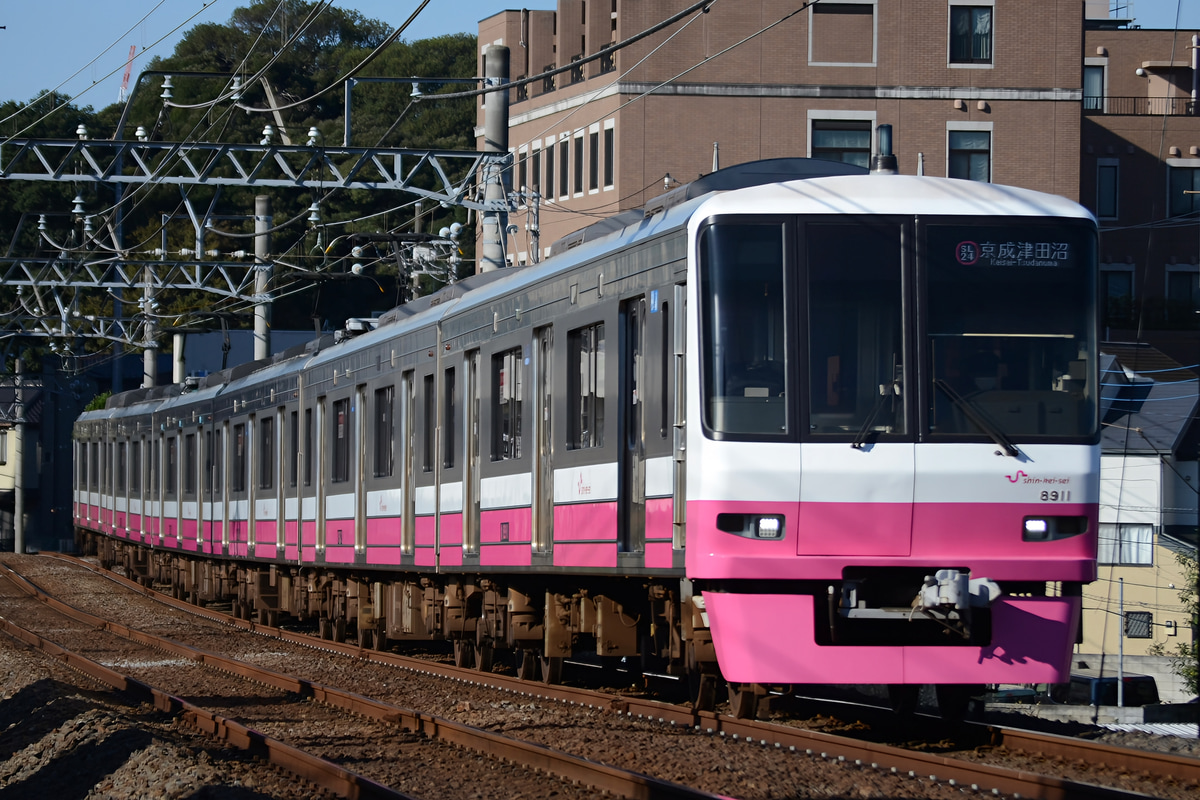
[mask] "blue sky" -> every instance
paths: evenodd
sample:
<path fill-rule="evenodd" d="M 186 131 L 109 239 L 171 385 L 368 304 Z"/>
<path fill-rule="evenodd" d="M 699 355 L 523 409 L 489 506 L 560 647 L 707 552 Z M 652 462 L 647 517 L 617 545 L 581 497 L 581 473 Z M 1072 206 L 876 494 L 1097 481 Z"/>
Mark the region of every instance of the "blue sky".
<path fill-rule="evenodd" d="M 226 22 L 235 8 L 249 4 L 249 0 L 17 0 L 0 0 L 0 76 L 0 100 L 30 101 L 42 89 L 54 89 L 78 98 L 77 103 L 100 108 L 116 101 L 130 46 L 136 46 L 139 54 L 134 63 L 134 77 L 151 55 L 168 56 L 184 33 L 199 22 Z M 454 32 L 476 33 L 478 21 L 506 8 L 555 9 L 556 0 L 433 0 L 404 36 L 410 40 Z M 1200 29 L 1200 0 L 1132 0 L 1133 15 L 1143 28 L 1174 28 L 1177 6 L 1182 9 L 1179 25 L 1190 30 Z M 345 0 L 337 5 L 357 10 L 366 16 L 398 27 L 417 7 L 420 0 Z"/>
<path fill-rule="evenodd" d="M 226 23 L 236 8 L 251 5 L 249 0 L 0 0 L 0 56 L 0 100 L 28 101 L 46 88 L 79 97 L 76 104 L 100 108 L 116 102 L 131 45 L 138 47 L 130 83 L 152 55 L 169 56 L 186 31 L 202 22 Z M 408 41 L 454 32 L 476 33 L 478 22 L 506 8 L 555 9 L 556 0 L 433 0 L 403 35 Z M 398 28 L 420 4 L 420 0 L 338 0 L 335 4 Z"/>

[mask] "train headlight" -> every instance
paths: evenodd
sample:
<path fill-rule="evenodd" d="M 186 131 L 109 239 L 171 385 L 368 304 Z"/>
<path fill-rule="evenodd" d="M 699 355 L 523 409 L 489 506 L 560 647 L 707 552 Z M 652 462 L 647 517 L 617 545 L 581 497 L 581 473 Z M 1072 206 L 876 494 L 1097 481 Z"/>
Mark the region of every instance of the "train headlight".
<path fill-rule="evenodd" d="M 1022 541 L 1035 542 L 1055 541 L 1075 536 L 1084 533 L 1088 530 L 1088 518 L 1083 516 L 1041 516 L 1023 518 Z"/>
<path fill-rule="evenodd" d="M 717 528 L 722 531 L 747 538 L 765 540 L 779 540 L 784 538 L 785 523 L 783 515 L 737 514 L 723 513 L 717 515 Z"/>

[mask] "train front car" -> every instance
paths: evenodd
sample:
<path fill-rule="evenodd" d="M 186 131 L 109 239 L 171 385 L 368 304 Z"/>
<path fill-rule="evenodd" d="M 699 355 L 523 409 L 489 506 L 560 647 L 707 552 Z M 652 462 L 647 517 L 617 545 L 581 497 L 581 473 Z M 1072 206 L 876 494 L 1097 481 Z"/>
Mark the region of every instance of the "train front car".
<path fill-rule="evenodd" d="M 890 684 L 896 697 L 912 699 L 919 684 L 935 684 L 946 698 L 964 696 L 966 686 L 988 683 L 1052 683 L 1066 679 L 1081 610 L 1081 587 L 1095 578 L 1099 461 L 1095 224 L 1087 210 L 1062 198 L 993 185 L 943 179 L 874 175 L 810 180 L 725 193 L 707 201 L 692 218 L 688 374 L 687 573 L 710 626 L 722 674 L 737 684 Z"/>

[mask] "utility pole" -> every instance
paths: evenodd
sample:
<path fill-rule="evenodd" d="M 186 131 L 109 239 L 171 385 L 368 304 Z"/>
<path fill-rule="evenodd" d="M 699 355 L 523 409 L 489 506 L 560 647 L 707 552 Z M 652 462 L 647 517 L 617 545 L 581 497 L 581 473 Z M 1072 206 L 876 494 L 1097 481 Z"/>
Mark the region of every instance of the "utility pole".
<path fill-rule="evenodd" d="M 271 306 L 268 291 L 269 282 L 273 272 L 270 260 L 272 215 L 270 196 L 258 195 L 255 199 L 255 294 L 254 360 L 263 360 L 270 356 L 270 340 Z"/>
<path fill-rule="evenodd" d="M 18 355 L 15 361 L 15 401 L 16 419 L 14 430 L 14 552 L 20 554 L 25 552 L 24 517 L 24 450 L 23 441 L 25 433 L 25 417 L 23 401 L 22 382 L 23 363 L 18 350 Z"/>
<path fill-rule="evenodd" d="M 506 183 L 507 173 L 501 161 L 493 161 L 486 168 L 484 200 L 489 207 L 481 216 L 481 255 L 477 271 L 484 272 L 505 267 L 507 213 L 497 209 L 506 202 L 507 194 Z M 493 91 L 484 97 L 484 152 L 506 155 L 508 151 L 509 117 L 509 104 L 508 91 Z M 492 45 L 484 52 L 485 80 L 489 87 L 508 83 L 510 50 L 506 46 Z"/>

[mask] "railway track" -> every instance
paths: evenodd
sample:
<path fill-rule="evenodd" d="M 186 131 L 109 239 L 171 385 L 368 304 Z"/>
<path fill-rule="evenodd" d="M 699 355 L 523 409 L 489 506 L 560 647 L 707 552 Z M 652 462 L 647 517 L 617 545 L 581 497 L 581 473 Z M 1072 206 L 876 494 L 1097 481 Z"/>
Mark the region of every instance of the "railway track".
<path fill-rule="evenodd" d="M 477 691 L 505 692 L 579 711 L 595 725 L 601 719 L 605 728 L 664 728 L 679 741 L 709 741 L 720 753 L 697 763 L 718 764 L 729 759 L 757 763 L 765 757 L 773 762 L 760 768 L 765 776 L 781 769 L 779 763 L 801 764 L 821 774 L 855 774 L 858 785 L 885 782 L 890 796 L 926 796 L 957 795 L 964 791 L 1027 797 L 1126 797 L 1137 791 L 1163 797 L 1187 797 L 1197 789 L 1200 761 L 1008 729 L 988 728 L 986 744 L 964 753 L 925 753 L 784 725 L 699 713 L 636 696 L 617 696 L 569 687 L 534 685 L 496 674 L 486 674 L 325 641 L 289 632 L 280 632 L 183 604 L 160 595 L 156 598 L 211 617 L 227 632 L 230 626 L 281 637 L 279 641 L 317 647 L 354 658 L 354 662 L 369 669 L 390 668 L 393 683 L 396 679 L 395 667 L 472 687 L 455 708 L 467 716 L 490 705 L 486 700 L 472 699 Z M 593 761 L 617 762 L 630 749 L 618 729 L 616 736 L 582 753 Z M 718 786 L 720 793 L 746 797 L 790 796 L 745 781 Z M 151 594 L 149 590 L 116 577 L 135 593 Z M 484 714 L 484 724 L 504 726 L 494 715 Z M 701 782 L 685 774 L 672 778 L 691 785 Z M 1094 770 L 1097 763 L 1107 764 L 1103 773 Z M 658 766 L 671 776 L 671 766 Z M 354 678 L 365 687 L 367 678 Z M 686 756 L 693 765 L 697 756 Z"/>

